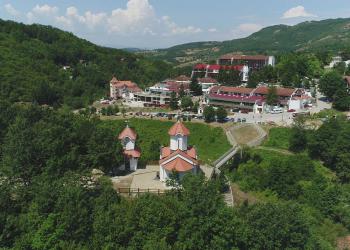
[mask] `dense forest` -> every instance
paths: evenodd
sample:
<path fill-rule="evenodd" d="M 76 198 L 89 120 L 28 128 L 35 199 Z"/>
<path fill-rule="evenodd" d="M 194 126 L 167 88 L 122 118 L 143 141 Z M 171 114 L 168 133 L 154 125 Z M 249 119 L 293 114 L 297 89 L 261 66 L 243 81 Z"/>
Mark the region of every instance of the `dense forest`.
<path fill-rule="evenodd" d="M 150 84 L 168 77 L 172 74 L 172 69 L 169 64 L 159 61 L 152 61 L 121 50 L 101 47 L 95 45 L 85 40 L 78 38 L 72 34 L 49 26 L 36 25 L 26 25 L 13 22 L 0 20 L 0 98 L 8 98 L 13 102 L 36 102 L 40 104 L 57 105 L 63 104 L 75 108 L 83 107 L 108 93 L 108 84 L 113 75 L 122 80 L 131 80 L 137 82 L 141 88 Z"/>
<path fill-rule="evenodd" d="M 350 51 L 349 42 L 350 38 L 349 28 L 350 18 L 339 18 L 337 19 L 330 19 L 318 21 L 308 21 L 291 26 L 287 25 L 276 25 L 264 28 L 254 33 L 248 37 L 220 42 L 213 41 L 205 42 L 197 42 L 179 45 L 165 49 L 161 49 L 156 51 L 149 51 L 144 54 L 152 58 L 160 59 L 175 63 L 188 62 L 216 60 L 220 55 L 236 52 L 246 54 L 271 54 L 275 55 L 283 53 L 294 52 L 315 52 L 328 51 L 334 54 L 345 50 Z"/>

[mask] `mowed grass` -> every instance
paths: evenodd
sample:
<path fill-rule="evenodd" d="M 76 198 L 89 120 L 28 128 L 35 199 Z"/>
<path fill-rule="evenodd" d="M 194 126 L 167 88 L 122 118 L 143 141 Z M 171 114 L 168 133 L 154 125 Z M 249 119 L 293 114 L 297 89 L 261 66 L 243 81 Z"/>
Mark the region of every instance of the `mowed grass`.
<path fill-rule="evenodd" d="M 268 135 L 268 139 L 264 142 L 263 146 L 270 147 L 274 147 L 276 148 L 288 150 L 289 148 L 289 141 L 291 134 L 291 129 L 289 128 L 280 127 L 276 128 L 271 128 L 269 131 Z"/>
<path fill-rule="evenodd" d="M 200 162 L 209 164 L 214 161 L 230 149 L 230 145 L 223 130 L 220 128 L 198 123 L 185 122 L 185 126 L 190 130 L 189 145 L 194 145 L 197 150 Z M 170 136 L 168 135 L 168 131 L 175 121 L 165 121 L 142 119 L 137 119 L 133 118 L 128 121 L 130 127 L 134 128 L 138 135 L 138 138 L 136 143 L 142 152 L 142 159 L 147 162 L 157 161 L 159 158 L 159 149 L 154 149 L 154 143 L 156 142 L 164 146 L 169 146 L 170 142 Z M 125 128 L 125 120 L 107 120 L 103 121 L 103 125 L 111 128 L 116 131 L 116 136 Z"/>

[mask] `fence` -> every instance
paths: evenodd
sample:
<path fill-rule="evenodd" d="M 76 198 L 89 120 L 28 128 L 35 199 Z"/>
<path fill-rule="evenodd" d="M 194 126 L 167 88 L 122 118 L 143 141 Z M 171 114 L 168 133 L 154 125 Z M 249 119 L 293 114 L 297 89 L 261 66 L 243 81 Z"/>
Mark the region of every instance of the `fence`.
<path fill-rule="evenodd" d="M 155 189 L 149 189 L 131 188 L 117 188 L 117 192 L 120 194 L 126 194 L 130 196 L 139 196 L 141 194 L 145 194 L 147 193 L 160 195 L 164 194 L 169 190 Z"/>

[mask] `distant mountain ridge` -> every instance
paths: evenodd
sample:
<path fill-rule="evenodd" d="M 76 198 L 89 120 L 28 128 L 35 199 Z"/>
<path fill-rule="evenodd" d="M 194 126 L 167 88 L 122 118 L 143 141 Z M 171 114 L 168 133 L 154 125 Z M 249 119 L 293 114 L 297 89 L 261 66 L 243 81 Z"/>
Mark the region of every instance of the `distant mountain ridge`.
<path fill-rule="evenodd" d="M 148 52 L 144 54 L 153 58 L 165 60 L 177 64 L 186 64 L 193 63 L 197 61 L 208 61 L 214 59 L 223 54 L 235 52 L 239 53 L 264 54 L 276 54 L 285 52 L 300 51 L 328 51 L 337 52 L 345 48 L 350 48 L 350 18 L 339 18 L 337 19 L 330 19 L 319 21 L 308 21 L 293 26 L 283 25 L 276 25 L 264 28 L 257 32 L 245 38 L 231 40 L 220 42 L 213 41 L 205 42 L 197 42 L 179 45 L 165 49 L 161 49 L 154 52 Z"/>

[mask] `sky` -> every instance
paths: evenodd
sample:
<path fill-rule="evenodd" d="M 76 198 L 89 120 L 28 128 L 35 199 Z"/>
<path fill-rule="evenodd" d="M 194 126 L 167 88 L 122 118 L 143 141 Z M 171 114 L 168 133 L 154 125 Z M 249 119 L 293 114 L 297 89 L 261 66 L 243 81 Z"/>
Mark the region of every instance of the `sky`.
<path fill-rule="evenodd" d="M 54 26 L 73 33 L 78 36 L 100 45 L 118 48 L 141 48 L 146 49 L 164 48 L 185 43 L 199 41 L 222 41 L 245 37 L 267 26 L 282 24 L 293 25 L 304 21 L 343 17 L 350 17 L 350 0 L 251 0 L 247 1 L 235 0 L 105 0 L 0 0 L 0 18 L 6 20 L 12 20 L 28 24 L 37 23 Z"/>

